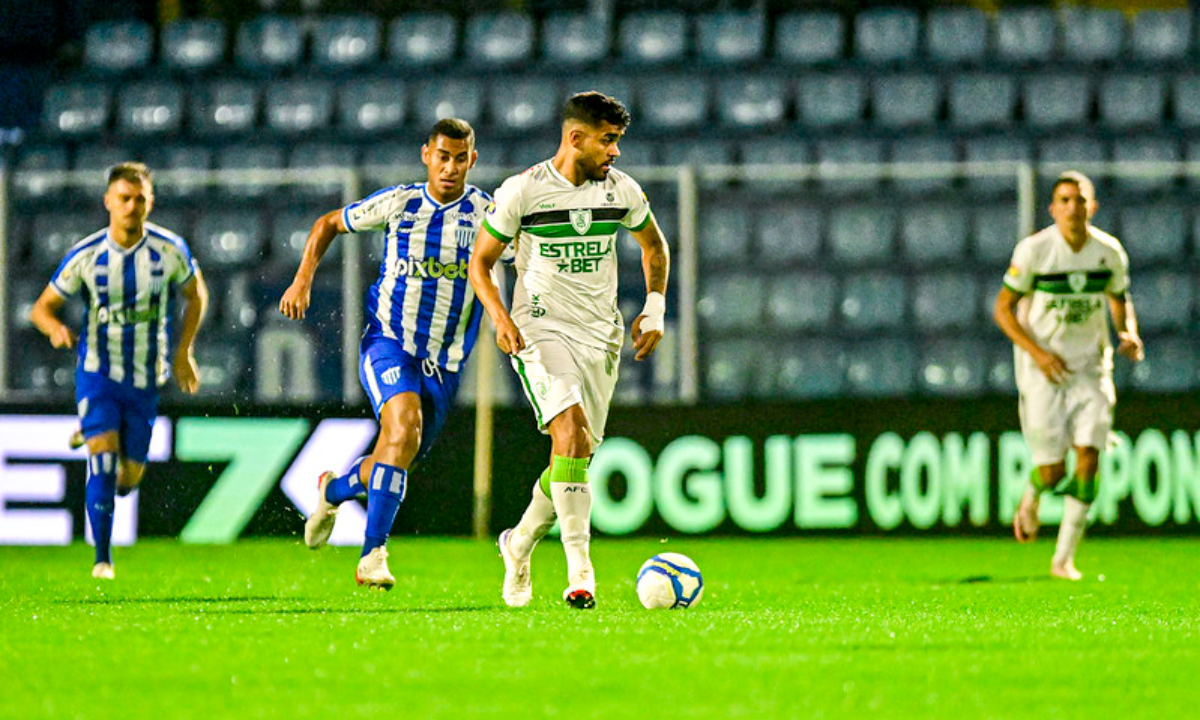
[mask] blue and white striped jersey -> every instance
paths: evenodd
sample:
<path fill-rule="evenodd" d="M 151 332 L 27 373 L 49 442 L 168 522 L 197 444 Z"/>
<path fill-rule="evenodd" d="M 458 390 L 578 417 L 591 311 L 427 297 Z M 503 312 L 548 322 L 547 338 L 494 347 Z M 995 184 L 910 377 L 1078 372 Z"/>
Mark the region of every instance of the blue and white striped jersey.
<path fill-rule="evenodd" d="M 107 228 L 90 235 L 71 248 L 51 278 L 50 286 L 65 299 L 82 290 L 87 307 L 78 341 L 78 367 L 84 371 L 101 374 L 115 382 L 129 384 L 140 389 L 155 387 L 166 382 L 170 373 L 169 361 L 171 316 L 173 312 L 172 286 L 187 284 L 194 276 L 198 269 L 185 241 L 175 233 L 147 222 L 144 237 L 130 249 L 123 248 L 110 239 Z"/>
<path fill-rule="evenodd" d="M 458 372 L 471 351 L 477 337 L 481 313 L 468 278 L 468 263 L 478 229 L 491 198 L 484 192 L 469 184 L 461 198 L 443 205 L 431 197 L 424 182 L 383 189 L 342 209 L 343 222 L 350 232 L 384 229 L 384 251 L 378 280 L 369 289 L 366 306 L 367 330 L 399 341 L 406 352 L 419 359 L 430 358 L 448 371 Z"/>

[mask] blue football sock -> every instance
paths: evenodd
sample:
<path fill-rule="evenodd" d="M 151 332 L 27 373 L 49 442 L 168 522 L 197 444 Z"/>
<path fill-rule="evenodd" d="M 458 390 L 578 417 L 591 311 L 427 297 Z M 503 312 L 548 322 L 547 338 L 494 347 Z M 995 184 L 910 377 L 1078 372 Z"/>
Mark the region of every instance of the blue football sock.
<path fill-rule="evenodd" d="M 397 513 L 406 491 L 406 471 L 398 467 L 377 462 L 372 470 L 368 486 L 368 517 L 362 556 L 367 555 L 371 550 L 385 545 Z"/>
<path fill-rule="evenodd" d="M 112 563 L 110 546 L 113 522 L 116 488 L 117 466 L 117 453 L 107 452 L 89 456 L 89 477 L 85 490 L 86 511 L 91 524 L 95 547 L 95 563 Z"/>
<path fill-rule="evenodd" d="M 325 497 L 328 502 L 337 505 L 367 492 L 359 479 L 359 470 L 366 457 L 364 456 L 355 461 L 347 473 L 327 483 L 325 487 Z"/>

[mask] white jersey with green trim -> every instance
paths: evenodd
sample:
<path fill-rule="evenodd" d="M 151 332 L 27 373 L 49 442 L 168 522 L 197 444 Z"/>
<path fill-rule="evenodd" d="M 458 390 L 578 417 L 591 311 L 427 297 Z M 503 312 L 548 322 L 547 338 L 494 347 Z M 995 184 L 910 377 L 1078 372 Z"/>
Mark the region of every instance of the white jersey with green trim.
<path fill-rule="evenodd" d="M 624 324 L 617 306 L 617 265 L 616 238 L 619 227 L 640 231 L 650 220 L 649 202 L 638 183 L 621 171 L 611 168 L 606 179 L 575 186 L 546 160 L 505 181 L 496 192 L 483 222 L 490 232 L 503 242 L 516 242 L 516 281 L 511 315 L 522 332 L 548 330 L 564 334 L 582 344 L 618 352 L 623 342 Z"/>
<path fill-rule="evenodd" d="M 1040 346 L 1062 358 L 1070 370 L 1112 373 L 1112 353 L 1106 296 L 1120 296 L 1129 288 L 1128 257 L 1117 238 L 1089 225 L 1087 240 L 1079 251 L 1073 251 L 1056 226 L 1051 226 L 1018 242 L 1003 282 L 1013 291 L 1025 295 L 1019 315 L 1020 323 Z M 1027 353 L 1017 347 L 1017 378 L 1019 383 L 1023 372 L 1040 372 Z"/>

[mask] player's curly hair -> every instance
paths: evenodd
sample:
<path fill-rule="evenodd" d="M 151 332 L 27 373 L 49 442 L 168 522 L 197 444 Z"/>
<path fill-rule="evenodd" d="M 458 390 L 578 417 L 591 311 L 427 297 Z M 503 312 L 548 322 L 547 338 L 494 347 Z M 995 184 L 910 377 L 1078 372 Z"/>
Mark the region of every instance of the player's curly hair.
<path fill-rule="evenodd" d="M 475 135 L 473 128 L 466 120 L 455 118 L 444 118 L 437 121 L 432 128 L 428 137 L 429 145 L 433 144 L 438 136 L 442 136 L 456 140 L 467 140 L 469 145 L 473 146 Z"/>
<path fill-rule="evenodd" d="M 129 161 L 115 165 L 108 170 L 107 187 L 120 180 L 124 180 L 131 183 L 153 185 L 153 174 L 145 163 Z"/>
<path fill-rule="evenodd" d="M 603 122 L 607 122 L 620 128 L 625 128 L 631 123 L 631 116 L 623 103 L 615 98 L 595 91 L 587 91 L 576 94 L 569 98 L 564 107 L 564 122 L 575 120 L 594 127 Z"/>

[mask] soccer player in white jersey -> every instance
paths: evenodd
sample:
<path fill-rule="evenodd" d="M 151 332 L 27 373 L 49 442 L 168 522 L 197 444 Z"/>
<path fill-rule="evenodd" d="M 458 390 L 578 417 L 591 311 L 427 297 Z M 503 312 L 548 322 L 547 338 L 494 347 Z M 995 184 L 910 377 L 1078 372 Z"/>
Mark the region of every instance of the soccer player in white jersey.
<path fill-rule="evenodd" d="M 129 494 L 142 482 L 152 429 L 157 416 L 158 388 L 173 374 L 182 391 L 194 394 L 201 385 L 192 347 L 207 306 L 207 288 L 184 239 L 169 231 L 145 221 L 154 204 L 152 174 L 144 164 L 128 162 L 110 169 L 104 204 L 109 213 L 109 225 L 73 245 L 33 307 L 29 318 L 56 348 L 73 348 L 77 342 L 76 397 L 82 433 L 90 455 L 85 507 L 91 524 L 95 547 L 94 578 L 113 579 L 114 573 L 110 548 L 115 496 Z M 78 337 L 57 317 L 67 298 L 81 292 L 88 308 Z M 185 304 L 177 338 L 172 338 L 173 288 L 178 288 Z M 172 341 L 176 345 L 171 363 L 167 359 Z"/>
<path fill-rule="evenodd" d="M 1089 224 L 1097 206 L 1092 182 L 1078 172 L 1067 172 L 1055 181 L 1049 210 L 1055 224 L 1019 242 L 994 307 L 994 320 L 1013 343 L 1022 432 L 1036 467 L 1014 518 L 1014 534 L 1019 542 L 1029 542 L 1037 537 L 1039 496 L 1057 488 L 1065 494 L 1064 513 L 1051 566 L 1052 576 L 1075 580 L 1082 578 L 1073 558 L 1084 531 L 1088 509 L 1097 495 L 1099 453 L 1110 432 L 1115 401 L 1109 321 L 1110 313 L 1119 341 L 1117 352 L 1136 362 L 1145 356 L 1129 291 L 1128 257 L 1117 239 Z M 1066 478 L 1066 456 L 1075 447 L 1074 476 Z"/>
<path fill-rule="evenodd" d="M 420 157 L 428 169 L 426 182 L 389 187 L 317 219 L 310 233 L 294 280 L 281 299 L 279 311 L 292 320 L 302 319 L 310 303 L 312 281 L 320 260 L 337 234 L 383 229 L 385 246 L 379 277 L 367 293 L 366 324 L 360 348 L 359 376 L 382 428 L 371 454 L 357 460 L 344 475 L 324 474 L 318 480 L 318 507 L 305 523 L 305 543 L 312 549 L 325 545 L 333 529 L 338 505 L 365 492 L 368 499 L 368 522 L 355 580 L 361 585 L 390 590 L 395 581 L 387 565 L 386 541 L 406 491 L 408 468 L 428 452 L 444 423 L 460 383 L 460 372 L 474 345 L 482 313 L 467 278 L 467 263 L 490 196 L 465 181 L 477 158 L 473 128 L 461 119 L 442 119 L 433 126 Z"/>
<path fill-rule="evenodd" d="M 509 606 L 525 606 L 531 599 L 530 557 L 534 547 L 558 519 L 568 567 L 568 585 L 562 596 L 573 607 L 584 609 L 595 606 L 595 578 L 589 555 L 591 497 L 587 482 L 587 466 L 604 433 L 624 336 L 623 320 L 617 306 L 616 234 L 621 226 L 629 230 L 640 246 L 647 294 L 644 308 L 631 326 L 637 361 L 651 356 L 663 334 L 669 252 L 643 191 L 631 177 L 611 167 L 620 154 L 618 145 L 631 118 L 618 100 L 593 91 L 572 96 L 565 105 L 560 146 L 554 157 L 506 180 L 496 192 L 470 262 L 470 279 L 496 328 L 498 348 L 510 355 L 541 431 L 551 436 L 551 461 L 533 488 L 531 502 L 517 526 L 500 534 L 499 545 L 506 569 L 502 596 Z M 510 242 L 516 242 L 517 279 L 511 316 L 504 306 L 490 272 Z"/>

